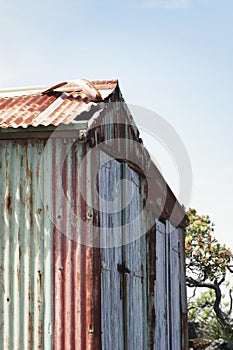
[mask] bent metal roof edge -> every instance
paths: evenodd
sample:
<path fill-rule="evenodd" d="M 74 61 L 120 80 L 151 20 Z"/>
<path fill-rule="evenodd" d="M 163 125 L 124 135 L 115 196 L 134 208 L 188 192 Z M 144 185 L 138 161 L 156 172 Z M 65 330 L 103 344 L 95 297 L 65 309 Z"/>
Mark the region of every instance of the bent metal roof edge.
<path fill-rule="evenodd" d="M 83 112 L 88 111 L 99 102 L 103 102 L 115 91 L 118 86 L 118 80 L 98 81 L 90 81 L 83 79 L 79 79 L 67 82 L 63 82 L 55 85 L 48 85 L 42 86 L 0 90 L 0 129 L 15 128 L 13 129 L 43 126 L 50 126 L 67 125 L 73 122 L 78 122 L 78 116 Z"/>

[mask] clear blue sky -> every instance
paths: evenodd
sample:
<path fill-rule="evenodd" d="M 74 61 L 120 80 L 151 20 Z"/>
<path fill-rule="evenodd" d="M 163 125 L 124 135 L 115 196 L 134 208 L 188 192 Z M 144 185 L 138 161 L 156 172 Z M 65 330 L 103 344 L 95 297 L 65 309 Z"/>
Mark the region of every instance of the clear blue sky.
<path fill-rule="evenodd" d="M 175 128 L 184 142 L 192 163 L 194 184 L 191 205 L 195 207 L 202 213 L 209 213 L 216 223 L 217 237 L 233 246 L 231 221 L 233 209 L 233 164 L 232 160 L 233 140 L 232 136 L 233 126 L 233 0 L 120 0 L 116 2 L 103 1 L 45 0 L 34 2 L 28 0 L 14 1 L 0 1 L 1 8 L 0 19 L 1 47 L 0 64 L 0 88 L 54 83 L 82 77 L 89 79 L 105 79 L 118 78 L 125 98 L 128 103 L 141 105 L 159 113 Z M 168 180 L 173 188 L 172 179 Z"/>

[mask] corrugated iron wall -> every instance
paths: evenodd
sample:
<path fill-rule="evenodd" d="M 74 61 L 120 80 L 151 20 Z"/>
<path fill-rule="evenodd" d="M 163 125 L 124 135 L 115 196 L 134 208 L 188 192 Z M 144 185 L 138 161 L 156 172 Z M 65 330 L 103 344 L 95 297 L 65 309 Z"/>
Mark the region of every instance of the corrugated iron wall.
<path fill-rule="evenodd" d="M 0 196 L 1 200 L 0 205 L 1 224 L 0 233 L 0 311 L 1 315 L 0 336 L 0 349 L 51 349 L 52 343 L 53 301 L 52 272 L 52 224 L 46 214 L 46 210 L 39 191 L 39 176 L 40 154 L 44 147 L 44 142 L 36 142 L 0 141 Z M 41 180 L 45 192 L 51 193 L 52 184 L 45 178 Z"/>
<path fill-rule="evenodd" d="M 5 350 L 10 349 L 91 349 L 99 347 L 98 340 L 94 335 L 99 332 L 98 292 L 100 288 L 98 280 L 100 273 L 100 263 L 97 250 L 77 243 L 80 233 L 87 238 L 92 235 L 90 223 L 94 220 L 92 214 L 87 218 L 88 211 L 80 196 L 80 186 L 87 186 L 86 191 L 92 190 L 87 184 L 91 177 L 86 176 L 86 171 L 90 173 L 89 162 L 83 169 L 83 173 L 78 175 L 78 168 L 80 161 L 87 152 L 87 144 L 75 143 L 71 140 L 54 139 L 49 145 L 44 141 L 1 141 L 0 146 L 1 161 L 0 166 L 0 212 L 2 225 L 0 231 L 0 306 L 2 316 L 0 326 L 0 348 Z M 75 214 L 82 216 L 83 222 L 87 222 L 84 229 L 79 224 L 74 226 Z M 96 260 L 95 277 L 93 274 L 93 265 Z M 92 292 L 95 287 L 96 291 L 94 298 Z M 97 315 L 93 313 L 94 307 Z"/>
<path fill-rule="evenodd" d="M 89 162 L 82 168 L 81 174 L 79 170 L 81 160 L 85 157 L 87 150 L 87 144 L 83 143 L 72 143 L 72 140 L 65 142 L 56 140 L 56 147 L 53 151 L 53 176 L 55 180 L 53 184 L 53 211 L 54 215 L 53 246 L 53 273 L 54 279 L 53 283 L 54 297 L 54 349 L 58 350 L 67 349 L 93 349 L 96 345 L 94 337 L 98 332 L 93 314 L 93 293 L 95 276 L 93 276 L 93 267 L 95 256 L 95 250 L 89 246 L 78 244 L 84 240 L 80 235 L 86 235 L 86 242 L 92 233 L 87 221 L 91 224 L 93 220 L 92 216 L 86 217 L 90 213 L 84 202 L 81 198 L 81 186 L 82 188 L 82 193 L 87 192 L 87 196 L 91 195 L 90 177 L 91 170 Z M 95 272 L 98 277 L 98 268 L 97 266 Z M 82 222 L 77 219 L 82 217 Z M 65 161 L 61 165 L 61 160 Z M 96 307 L 96 311 L 98 314 L 98 308 Z M 98 289 L 96 293 L 98 296 Z"/>

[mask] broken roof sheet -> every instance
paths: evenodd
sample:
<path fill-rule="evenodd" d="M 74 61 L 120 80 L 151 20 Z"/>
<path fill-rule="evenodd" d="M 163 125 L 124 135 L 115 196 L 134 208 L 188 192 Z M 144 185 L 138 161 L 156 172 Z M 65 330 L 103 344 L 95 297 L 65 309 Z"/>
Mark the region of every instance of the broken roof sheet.
<path fill-rule="evenodd" d="M 50 125 L 57 126 L 63 124 L 69 124 L 75 121 L 82 112 L 89 111 L 93 105 L 105 100 L 114 92 L 118 85 L 118 80 L 102 81 L 89 81 L 82 79 L 61 83 L 53 86 L 49 86 L 22 88 L 16 89 L 0 90 L 0 128 L 16 128 L 21 127 L 26 128 L 29 126 L 46 126 Z"/>

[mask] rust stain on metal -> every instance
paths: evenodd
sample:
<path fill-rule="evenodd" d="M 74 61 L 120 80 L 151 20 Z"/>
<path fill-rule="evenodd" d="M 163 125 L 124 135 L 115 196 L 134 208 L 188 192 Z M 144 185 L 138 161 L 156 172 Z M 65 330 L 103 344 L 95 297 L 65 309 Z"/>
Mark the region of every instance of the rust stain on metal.
<path fill-rule="evenodd" d="M 37 214 L 40 215 L 42 211 L 42 209 L 40 208 L 37 209 Z"/>
<path fill-rule="evenodd" d="M 6 208 L 8 212 L 11 212 L 11 195 L 8 191 L 6 199 Z"/>
<path fill-rule="evenodd" d="M 40 296 L 41 295 L 42 289 L 42 275 L 40 270 L 38 270 L 38 277 L 39 291 Z"/>
<path fill-rule="evenodd" d="M 31 342 L 32 342 L 31 338 L 32 326 L 32 316 L 30 311 L 29 310 L 28 317 L 28 348 L 31 348 L 32 346 Z M 30 296 L 30 294 L 28 295 Z M 30 301 L 30 297 L 29 298 Z"/>
<path fill-rule="evenodd" d="M 28 161 L 26 161 L 26 177 L 32 179 L 32 171 L 29 167 Z"/>
<path fill-rule="evenodd" d="M 156 244 L 156 233 L 155 235 L 156 230 L 156 226 L 154 225 L 147 234 L 147 272 L 149 280 L 149 288 L 150 294 L 153 298 L 154 296 L 154 285 L 156 278 L 156 271 L 155 266 L 156 256 L 156 252 L 155 248 Z"/>
<path fill-rule="evenodd" d="M 18 266 L 17 269 L 17 276 L 18 286 L 18 290 L 20 290 L 20 270 Z"/>

